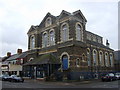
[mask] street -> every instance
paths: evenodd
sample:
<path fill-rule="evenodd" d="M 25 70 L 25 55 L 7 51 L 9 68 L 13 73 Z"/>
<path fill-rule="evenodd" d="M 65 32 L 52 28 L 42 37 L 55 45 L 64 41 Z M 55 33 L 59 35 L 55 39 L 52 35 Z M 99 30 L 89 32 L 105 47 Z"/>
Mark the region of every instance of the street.
<path fill-rule="evenodd" d="M 3 88 L 116 88 L 120 87 L 120 85 L 117 84 L 120 84 L 120 79 L 119 81 L 117 80 L 118 81 L 106 82 L 102 82 L 98 80 L 99 81 L 95 80 L 97 81 L 88 81 L 74 82 L 46 82 L 42 81 L 30 80 L 25 80 L 25 82 L 23 83 L 19 82 L 21 83 L 10 82 L 6 81 L 3 81 L 3 83 L 1 80 L 0 83 L 2 82 L 2 89 Z"/>

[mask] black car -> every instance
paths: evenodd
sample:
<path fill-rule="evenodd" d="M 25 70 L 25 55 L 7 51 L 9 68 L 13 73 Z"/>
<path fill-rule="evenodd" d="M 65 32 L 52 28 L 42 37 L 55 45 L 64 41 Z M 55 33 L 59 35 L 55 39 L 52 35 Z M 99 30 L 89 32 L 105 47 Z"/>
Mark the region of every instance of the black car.
<path fill-rule="evenodd" d="M 24 82 L 24 79 L 23 78 L 16 75 L 11 75 L 8 80 L 10 82 Z"/>
<path fill-rule="evenodd" d="M 8 81 L 9 75 L 5 74 L 7 75 L 2 75 L 0 76 L 0 80 L 4 81 Z"/>
<path fill-rule="evenodd" d="M 106 74 L 106 75 L 101 77 L 101 80 L 104 81 L 113 81 L 118 79 L 116 78 L 115 74 L 111 73 L 110 73 Z"/>

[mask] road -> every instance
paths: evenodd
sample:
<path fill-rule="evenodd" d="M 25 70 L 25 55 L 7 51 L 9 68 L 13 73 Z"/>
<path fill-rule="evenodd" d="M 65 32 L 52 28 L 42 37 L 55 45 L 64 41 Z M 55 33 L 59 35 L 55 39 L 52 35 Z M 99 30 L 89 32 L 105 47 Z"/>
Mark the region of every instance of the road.
<path fill-rule="evenodd" d="M 118 81 L 107 82 L 95 81 L 91 81 L 93 82 L 89 81 L 75 82 L 46 82 L 42 81 L 30 80 L 25 80 L 25 82 L 23 83 L 18 83 L 3 81 L 2 84 L 2 88 L 116 88 L 120 87 L 120 86 L 119 83 L 120 85 L 120 80 Z"/>

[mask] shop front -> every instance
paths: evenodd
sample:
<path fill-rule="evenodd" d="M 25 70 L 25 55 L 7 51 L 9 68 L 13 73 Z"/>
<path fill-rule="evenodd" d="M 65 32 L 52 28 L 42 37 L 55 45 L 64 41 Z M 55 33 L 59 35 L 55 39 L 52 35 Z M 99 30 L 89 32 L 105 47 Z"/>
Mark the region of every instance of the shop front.
<path fill-rule="evenodd" d="M 58 59 L 54 56 L 51 54 L 44 54 L 46 55 L 42 55 L 36 58 L 31 61 L 30 61 L 25 64 L 24 63 L 23 69 L 24 77 L 26 77 L 30 79 L 45 79 L 47 77 L 51 76 L 54 72 L 58 70 L 59 67 L 60 69 L 60 63 Z"/>

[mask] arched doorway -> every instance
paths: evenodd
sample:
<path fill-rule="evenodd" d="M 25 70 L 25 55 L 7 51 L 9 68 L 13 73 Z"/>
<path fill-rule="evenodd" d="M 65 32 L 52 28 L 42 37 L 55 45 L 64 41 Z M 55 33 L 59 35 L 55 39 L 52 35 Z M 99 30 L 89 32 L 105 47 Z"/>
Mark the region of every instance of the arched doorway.
<path fill-rule="evenodd" d="M 63 70 L 67 70 L 68 68 L 68 56 L 67 55 L 63 55 L 62 58 L 62 68 Z"/>

